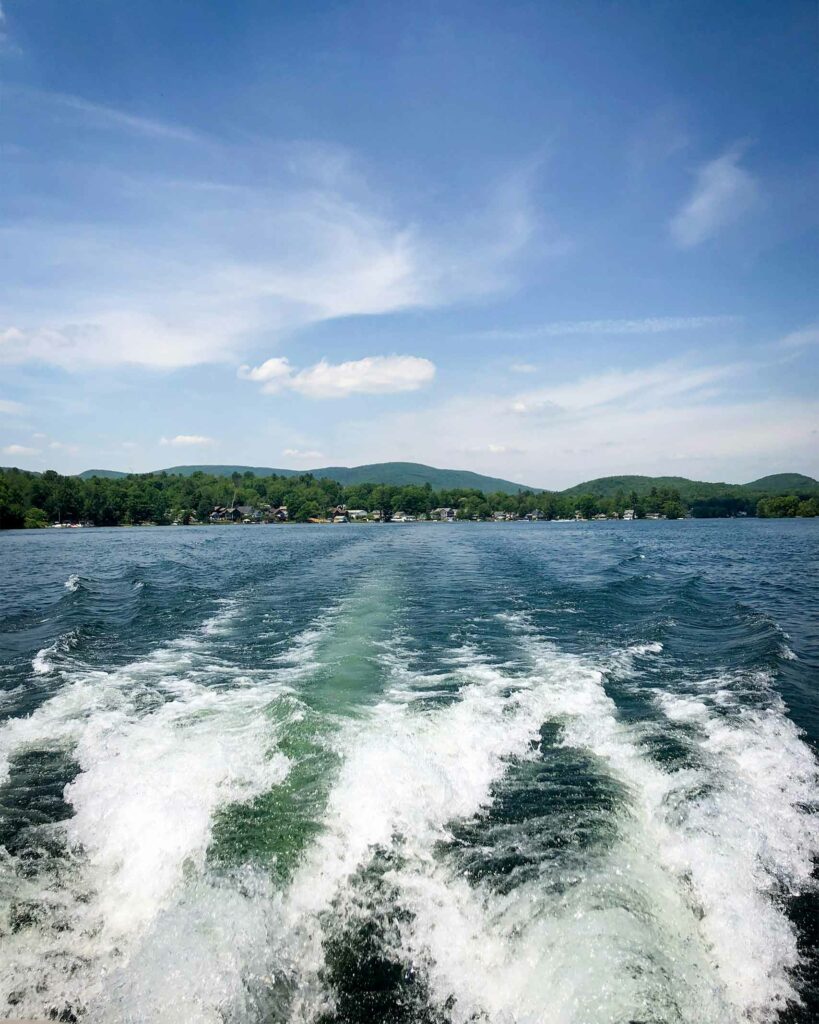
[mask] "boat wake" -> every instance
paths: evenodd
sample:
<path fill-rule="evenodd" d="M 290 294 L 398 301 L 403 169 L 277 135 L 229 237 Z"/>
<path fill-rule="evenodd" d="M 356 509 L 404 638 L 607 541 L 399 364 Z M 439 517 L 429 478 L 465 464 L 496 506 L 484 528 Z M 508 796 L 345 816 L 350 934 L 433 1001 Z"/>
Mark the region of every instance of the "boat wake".
<path fill-rule="evenodd" d="M 91 669 L 53 647 L 36 655 L 62 685 L 27 717 L 9 718 L 0 728 L 0 804 L 27 806 L 0 863 L 3 952 L 0 991 L 14 1014 L 100 1022 L 356 1024 L 542 1024 L 544 1019 L 569 1024 L 772 1024 L 798 1005 L 802 955 L 789 903 L 809 890 L 819 843 L 815 814 L 817 763 L 779 696 L 771 668 L 741 666 L 710 671 L 676 661 L 674 642 L 652 626 L 618 643 L 577 632 L 563 645 L 556 613 L 581 597 L 533 610 L 507 586 L 501 612 L 488 601 L 471 617 L 452 613 L 445 631 L 401 590 L 414 585 L 382 571 L 364 574 L 283 634 L 265 613 L 263 632 L 237 599 L 223 600 L 213 616 L 141 659 L 107 671 Z M 250 642 L 260 644 L 256 661 L 244 655 Z"/>

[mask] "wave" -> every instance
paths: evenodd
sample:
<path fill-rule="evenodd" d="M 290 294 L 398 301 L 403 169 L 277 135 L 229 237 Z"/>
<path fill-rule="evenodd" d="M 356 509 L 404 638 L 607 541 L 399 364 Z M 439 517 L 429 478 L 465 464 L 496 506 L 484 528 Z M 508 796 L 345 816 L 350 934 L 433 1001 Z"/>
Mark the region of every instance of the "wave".
<path fill-rule="evenodd" d="M 53 643 L 38 650 L 31 662 L 33 672 L 39 676 L 47 675 L 57 670 L 58 667 L 64 663 L 67 657 L 77 646 L 80 640 L 80 629 L 74 628 L 60 635 Z"/>
<path fill-rule="evenodd" d="M 14 932 L 5 937 L 1 987 L 20 994 L 19 1013 L 77 1012 L 90 1021 L 200 1022 L 365 1020 L 367 971 L 383 997 L 381 1019 L 508 1024 L 649 1020 L 680 1024 L 767 1024 L 798 997 L 793 977 L 800 964 L 796 932 L 785 911 L 788 898 L 807 889 L 819 839 L 809 814 L 816 791 L 816 762 L 776 694 L 771 670 L 705 671 L 686 658 L 652 618 L 616 647 L 584 605 L 584 631 L 563 637 L 544 607 L 527 613 L 506 589 L 507 611 L 452 615 L 430 641 L 421 600 L 396 624 L 395 579 L 344 580 L 343 594 L 294 635 L 249 635 L 241 604 L 228 598 L 199 626 L 115 671 L 93 671 L 42 651 L 66 684 L 33 714 L 0 727 L 0 764 L 12 773 L 21 751 L 69 750 L 80 770 L 64 789 L 73 817 L 41 834 L 66 846 L 27 877 L 14 857 L 0 864 L 0 902 L 13 890 Z M 291 830 L 286 871 L 269 855 L 220 860 L 212 851 L 225 822 L 235 812 L 256 833 Z M 692 757 L 671 763 L 654 755 L 649 739 L 658 735 L 686 746 Z M 566 654 L 559 642 L 587 649 Z"/>
<path fill-rule="evenodd" d="M 19 905 L 30 907 L 8 949 L 0 977 L 1 989 L 21 992 L 19 1010 L 41 1015 L 57 1002 L 57 1012 L 87 1004 L 101 988 L 101 978 L 127 959 L 188 876 L 201 876 L 217 810 L 230 804 L 245 802 L 281 783 L 289 769 L 289 761 L 277 748 L 279 724 L 266 713 L 287 689 L 272 673 L 248 680 L 235 671 L 228 681 L 224 664 L 210 668 L 209 640 L 236 611 L 228 604 L 196 632 L 157 650 L 152 656 L 110 672 L 73 670 L 62 689 L 27 717 L 8 720 L 0 730 L 0 763 L 7 778 L 20 752 L 41 749 L 69 749 L 80 770 L 63 795 L 74 814 L 58 828 L 66 850 L 27 881 L 15 880 L 16 863 L 4 863 L 3 870 L 11 871 L 12 916 Z"/>
<path fill-rule="evenodd" d="M 628 1014 L 691 1022 L 768 1021 L 798 997 L 791 975 L 799 961 L 796 934 L 776 896 L 809 885 L 811 858 L 819 846 L 805 807 L 815 789 L 814 758 L 780 708 L 727 723 L 703 710 L 702 767 L 665 772 L 643 750 L 641 727 L 625 724 L 604 688 L 604 671 L 587 658 L 562 654 L 532 634 L 531 624 L 506 617 L 532 662 L 529 673 L 517 676 L 461 650 L 453 652 L 461 700 L 429 712 L 402 698 L 406 682 L 342 737 L 343 765 L 329 801 L 322 834 L 281 900 L 275 961 L 294 972 L 294 1019 L 312 1019 L 336 998 L 325 986 L 333 934 L 361 912 L 355 886 L 379 850 L 388 851 L 386 876 L 403 913 L 399 945 L 390 952 L 426 975 L 430 1001 L 451 1021 L 540 1022 L 547 1005 L 556 1019 L 601 1021 Z M 504 892 L 467 880 L 455 857 L 435 853 L 452 840 L 451 822 L 485 814 L 512 763 L 534 758 L 542 722 L 559 723 L 559 747 L 586 751 L 628 796 L 613 823 L 615 840 L 597 859 L 580 850 L 572 871 L 557 870 Z M 661 645 L 652 641 L 621 652 L 627 658 L 660 655 Z"/>

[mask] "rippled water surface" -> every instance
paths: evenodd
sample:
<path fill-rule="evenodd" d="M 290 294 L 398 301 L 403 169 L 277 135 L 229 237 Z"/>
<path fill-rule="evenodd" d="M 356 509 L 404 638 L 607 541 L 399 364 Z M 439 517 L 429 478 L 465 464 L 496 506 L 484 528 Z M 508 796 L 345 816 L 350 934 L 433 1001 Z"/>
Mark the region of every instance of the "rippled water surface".
<path fill-rule="evenodd" d="M 0 1016 L 103 1022 L 277 1022 L 429 1024 L 719 1024 L 817 1020 L 816 763 L 813 752 L 819 724 L 819 521 L 745 521 L 628 523 L 202 528 L 8 532 L 0 542 Z"/>

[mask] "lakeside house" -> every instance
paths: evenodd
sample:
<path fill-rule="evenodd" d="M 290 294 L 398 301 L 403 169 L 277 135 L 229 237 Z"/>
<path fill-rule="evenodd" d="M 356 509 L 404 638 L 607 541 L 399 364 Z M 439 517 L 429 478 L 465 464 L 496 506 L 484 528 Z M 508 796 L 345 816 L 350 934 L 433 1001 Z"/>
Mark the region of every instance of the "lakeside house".
<path fill-rule="evenodd" d="M 432 519 L 444 522 L 452 522 L 456 520 L 457 509 L 450 507 L 440 507 L 432 510 L 430 514 Z"/>
<path fill-rule="evenodd" d="M 234 522 L 238 520 L 238 514 L 234 514 L 234 509 L 224 506 L 218 505 L 213 508 L 208 517 L 209 521 L 212 523 Z"/>
<path fill-rule="evenodd" d="M 625 520 L 636 520 L 637 517 L 634 509 L 627 509 L 623 512 L 622 519 Z"/>
<path fill-rule="evenodd" d="M 268 505 L 257 506 L 245 504 L 229 507 L 218 505 L 213 508 L 208 517 L 209 523 L 233 523 L 256 524 L 287 521 L 289 519 L 287 505 L 274 508 Z"/>

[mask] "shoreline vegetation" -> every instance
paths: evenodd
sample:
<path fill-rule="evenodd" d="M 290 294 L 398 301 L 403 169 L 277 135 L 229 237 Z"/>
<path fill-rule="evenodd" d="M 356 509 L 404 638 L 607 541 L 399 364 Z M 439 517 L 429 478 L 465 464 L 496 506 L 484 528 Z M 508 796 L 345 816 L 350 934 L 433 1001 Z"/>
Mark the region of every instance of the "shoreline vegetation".
<path fill-rule="evenodd" d="M 651 485 L 651 477 L 645 487 L 617 488 L 612 477 L 590 482 L 598 491 L 578 492 L 578 487 L 562 492 L 522 490 L 515 494 L 466 488 L 434 488 L 429 484 L 342 483 L 306 473 L 296 476 L 257 476 L 249 471 L 220 476 L 197 472 L 187 476 L 160 472 L 112 478 L 64 476 L 50 470 L 40 474 L 17 469 L 1 469 L 0 474 L 0 529 L 47 528 L 56 525 L 118 526 L 296 522 L 547 521 L 760 517 L 819 517 L 819 485 L 792 492 L 755 491 L 752 485 L 698 485 L 689 480 L 690 488 Z"/>

